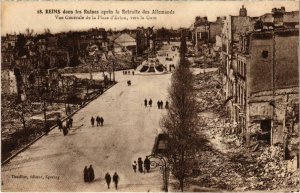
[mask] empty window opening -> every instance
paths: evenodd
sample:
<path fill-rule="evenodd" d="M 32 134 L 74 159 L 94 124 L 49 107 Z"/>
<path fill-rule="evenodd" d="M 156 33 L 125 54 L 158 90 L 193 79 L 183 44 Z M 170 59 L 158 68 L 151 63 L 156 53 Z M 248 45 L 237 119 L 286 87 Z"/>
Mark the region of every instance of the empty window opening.
<path fill-rule="evenodd" d="M 262 51 L 262 58 L 265 58 L 263 59 L 268 58 L 268 51 Z"/>
<path fill-rule="evenodd" d="M 262 139 L 263 140 L 264 140 L 269 143 L 270 143 L 271 139 L 271 121 L 270 119 L 268 120 L 261 120 L 260 127 L 261 125 L 262 137 L 261 135 Z"/>

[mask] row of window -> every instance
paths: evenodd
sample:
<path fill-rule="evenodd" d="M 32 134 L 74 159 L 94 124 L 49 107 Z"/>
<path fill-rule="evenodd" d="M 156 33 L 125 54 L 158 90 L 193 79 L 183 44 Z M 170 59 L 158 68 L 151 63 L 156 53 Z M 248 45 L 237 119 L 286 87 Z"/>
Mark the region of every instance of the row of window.
<path fill-rule="evenodd" d="M 246 103 L 246 91 L 244 87 L 238 84 L 234 85 L 234 83 L 230 81 L 231 82 L 227 85 L 229 86 L 228 89 L 229 93 L 231 93 L 231 96 L 236 96 L 236 102 L 241 105 L 247 104 Z M 235 87 L 236 85 L 236 89 Z"/>
<path fill-rule="evenodd" d="M 246 63 L 245 63 L 242 61 L 238 60 L 238 62 L 237 69 L 239 74 L 245 77 L 246 75 Z"/>
<path fill-rule="evenodd" d="M 245 94 L 246 96 L 245 90 L 241 85 L 237 85 L 237 101 L 239 104 L 243 105 L 247 102 L 246 101 Z"/>

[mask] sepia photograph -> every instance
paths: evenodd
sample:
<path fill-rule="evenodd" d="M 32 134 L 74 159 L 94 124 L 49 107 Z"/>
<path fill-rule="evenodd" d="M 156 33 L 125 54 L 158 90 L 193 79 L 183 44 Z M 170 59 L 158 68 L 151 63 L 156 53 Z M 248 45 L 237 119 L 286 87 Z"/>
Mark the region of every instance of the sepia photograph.
<path fill-rule="evenodd" d="M 255 1 L 100 1 L 44 0 L 12 1 L 1 1 L 1 192 L 283 192 L 299 192 L 299 6 L 299 1 L 273 1 L 269 0 Z"/>

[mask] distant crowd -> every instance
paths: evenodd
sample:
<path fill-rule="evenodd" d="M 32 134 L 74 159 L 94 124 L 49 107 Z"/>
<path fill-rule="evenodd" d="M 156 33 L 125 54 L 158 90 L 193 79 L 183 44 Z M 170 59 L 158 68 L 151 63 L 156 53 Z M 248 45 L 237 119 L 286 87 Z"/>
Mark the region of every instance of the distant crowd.
<path fill-rule="evenodd" d="M 164 102 L 162 100 L 158 100 L 157 103 L 158 110 L 159 109 L 164 109 L 162 108 L 168 109 L 169 107 L 169 103 L 166 99 L 165 106 L 164 108 Z M 146 98 L 144 101 L 144 106 L 146 107 L 150 106 L 148 107 L 152 107 L 152 103 L 153 103 L 152 99 L 150 97 L 149 102 Z"/>
<path fill-rule="evenodd" d="M 130 75 L 130 74 L 134 75 L 134 69 L 133 71 L 129 70 L 123 70 L 123 75 Z"/>

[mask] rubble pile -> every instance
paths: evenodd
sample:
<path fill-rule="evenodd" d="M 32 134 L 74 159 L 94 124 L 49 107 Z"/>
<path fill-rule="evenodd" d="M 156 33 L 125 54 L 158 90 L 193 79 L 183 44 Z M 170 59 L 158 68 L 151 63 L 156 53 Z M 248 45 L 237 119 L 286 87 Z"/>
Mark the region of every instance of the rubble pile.
<path fill-rule="evenodd" d="M 258 189 L 277 189 L 278 187 L 283 188 L 296 188 L 299 184 L 299 171 L 295 168 L 289 168 L 288 165 L 294 161 L 292 160 L 284 160 L 284 151 L 282 147 L 278 146 L 270 146 L 264 150 L 262 154 L 257 158 L 259 168 L 258 177 L 258 181 L 255 188 Z"/>
<path fill-rule="evenodd" d="M 198 161 L 199 171 L 200 169 L 200 175 L 196 178 L 194 180 L 195 183 L 205 187 L 215 188 L 218 189 L 235 190 L 236 188 L 244 186 L 244 177 L 241 171 L 245 171 L 243 164 L 234 162 L 227 157 L 227 156 L 213 148 L 212 148 L 205 151 L 201 151 L 201 155 Z"/>
<path fill-rule="evenodd" d="M 236 125 L 229 123 L 225 113 L 222 102 L 221 90 L 218 81 L 218 74 L 214 72 L 213 73 L 201 74 L 196 75 L 195 82 L 195 89 L 197 93 L 197 100 L 199 103 L 199 109 L 198 116 L 200 120 L 199 131 L 206 136 L 209 141 L 209 146 L 199 148 L 199 152 L 196 160 L 200 175 L 193 178 L 193 184 L 203 187 L 207 187 L 225 190 L 243 191 L 256 190 L 274 190 L 283 189 L 290 190 L 299 189 L 299 172 L 291 160 L 284 160 L 284 151 L 282 147 L 278 146 L 270 146 L 262 142 L 252 140 L 251 147 L 252 148 L 248 149 L 242 146 L 244 138 L 236 134 Z"/>
<path fill-rule="evenodd" d="M 219 81 L 219 76 L 217 72 L 209 72 L 211 73 L 204 74 L 200 74 L 196 75 L 195 80 L 195 85 L 194 87 L 197 92 L 197 99 L 199 106 L 199 112 L 202 112 L 206 110 L 219 110 L 222 103 L 221 86 Z"/>

